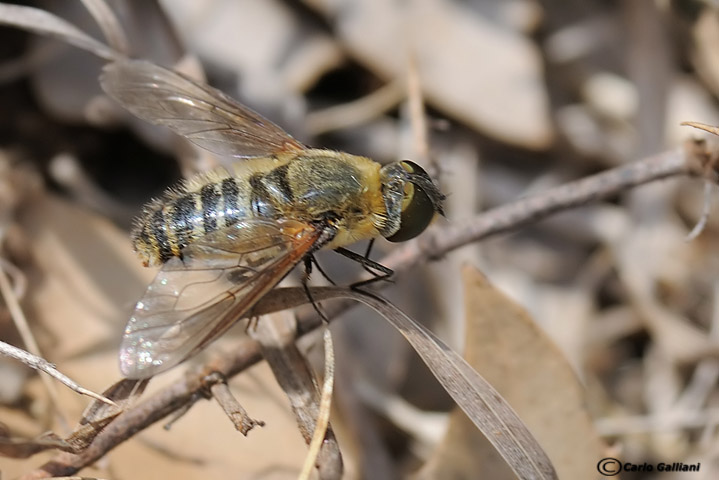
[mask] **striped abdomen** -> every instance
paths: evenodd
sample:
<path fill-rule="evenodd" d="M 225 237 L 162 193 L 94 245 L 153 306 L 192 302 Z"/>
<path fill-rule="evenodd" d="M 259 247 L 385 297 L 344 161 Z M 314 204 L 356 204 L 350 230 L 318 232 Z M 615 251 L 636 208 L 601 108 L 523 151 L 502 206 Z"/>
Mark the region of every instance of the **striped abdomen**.
<path fill-rule="evenodd" d="M 224 178 L 201 177 L 178 191 L 170 191 L 161 199 L 148 205 L 139 220 L 132 234 L 133 246 L 146 264 L 161 264 L 174 256 L 181 256 L 182 249 L 203 236 L 236 223 L 239 219 L 258 216 L 269 218 L 277 215 L 277 199 L 269 192 L 258 184 L 258 180 L 264 179 L 269 174 L 256 173 L 245 178 L 228 176 Z"/>
<path fill-rule="evenodd" d="M 278 218 L 284 215 L 300 221 L 313 222 L 333 218 L 337 229 L 337 240 L 327 246 L 333 248 L 351 243 L 359 239 L 376 237 L 386 220 L 384 200 L 381 193 L 382 185 L 379 180 L 380 165 L 368 159 L 330 151 L 309 150 L 305 154 L 283 159 L 272 157 L 249 159 L 237 163 L 231 172 L 221 170 L 198 176 L 178 190 L 171 190 L 163 198 L 148 205 L 132 233 L 133 245 L 146 264 L 160 265 L 173 257 L 180 257 L 183 249 L 201 237 L 234 224 L 241 220 L 255 217 Z"/>

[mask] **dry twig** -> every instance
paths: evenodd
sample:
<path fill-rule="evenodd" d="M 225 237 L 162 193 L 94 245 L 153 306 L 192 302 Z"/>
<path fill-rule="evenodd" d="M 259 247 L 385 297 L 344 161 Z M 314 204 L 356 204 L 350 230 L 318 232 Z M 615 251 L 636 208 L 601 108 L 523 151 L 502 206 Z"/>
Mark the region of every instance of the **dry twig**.
<path fill-rule="evenodd" d="M 116 405 L 113 401 L 101 395 L 82 387 L 65 375 L 58 371 L 54 365 L 44 359 L 19 348 L 13 346 L 4 342 L 0 341 L 0 354 L 13 358 L 33 369 L 41 371 L 56 379 L 74 391 L 82 395 L 85 395 L 110 405 Z"/>
<path fill-rule="evenodd" d="M 225 413 L 235 426 L 235 428 L 245 436 L 256 426 L 264 426 L 265 422 L 256 420 L 250 417 L 242 406 L 232 394 L 227 384 L 226 379 L 216 372 L 214 372 L 208 376 L 207 381 L 211 383 L 209 388 L 213 398 L 217 401 Z"/>

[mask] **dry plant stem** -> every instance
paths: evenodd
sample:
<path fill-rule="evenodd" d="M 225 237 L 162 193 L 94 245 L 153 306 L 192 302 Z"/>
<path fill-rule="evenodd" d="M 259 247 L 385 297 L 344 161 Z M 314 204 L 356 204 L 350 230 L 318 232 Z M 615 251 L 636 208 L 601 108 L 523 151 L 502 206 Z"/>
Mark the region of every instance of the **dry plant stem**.
<path fill-rule="evenodd" d="M 321 417 L 321 397 L 310 367 L 296 345 L 296 325 L 293 315 L 289 312 L 279 312 L 260 319 L 253 337 L 260 343 L 263 357 L 268 363 L 278 383 L 287 396 L 300 432 L 306 443 L 311 444 L 314 431 L 318 430 L 317 419 Z M 325 427 L 326 432 L 318 458 L 318 478 L 323 479 L 342 478 L 343 464 L 339 446 L 332 430 Z"/>
<path fill-rule="evenodd" d="M 28 324 L 18 300 L 14 292 L 9 279 L 4 269 L 0 268 L 0 292 L 10 313 L 14 323 L 19 332 L 24 343 L 32 355 L 41 359 L 41 353 Z M 66 425 L 67 421 L 59 407 L 60 403 L 57 391 L 54 384 L 46 376 L 41 376 L 42 382 L 50 397 L 52 405 L 56 412 Z M 54 368 L 49 362 L 46 362 L 49 371 Z M 37 363 L 38 367 L 41 363 Z"/>
<path fill-rule="evenodd" d="M 24 480 L 73 475 L 81 469 L 93 463 L 115 447 L 144 429 L 174 412 L 183 408 L 187 403 L 194 402 L 196 397 L 206 388 L 206 376 L 212 372 L 218 372 L 228 378 L 237 374 L 261 360 L 259 345 L 255 342 L 245 338 L 238 349 L 234 350 L 233 355 L 229 357 L 220 357 L 206 365 L 204 371 L 189 373 L 182 379 L 170 385 L 143 402 L 124 413 L 104 429 L 90 446 L 80 454 L 61 453 L 38 469 L 28 473 L 20 478 Z"/>
<path fill-rule="evenodd" d="M 305 461 L 299 477 L 300 480 L 308 480 L 316 464 L 328 429 L 331 410 L 331 404 L 333 391 L 335 370 L 335 363 L 331 331 L 327 328 L 324 333 L 325 361 L 325 375 L 320 402 L 320 407 L 315 428 Z M 337 478 L 341 478 L 341 472 L 337 472 L 338 474 Z"/>
<path fill-rule="evenodd" d="M 45 373 L 56 379 L 74 391 L 80 394 L 85 395 L 103 402 L 109 405 L 116 406 L 114 402 L 101 395 L 84 388 L 57 370 L 53 364 L 40 357 L 33 355 L 26 351 L 0 341 L 0 354 L 8 356 L 17 360 L 31 368 Z"/>
<path fill-rule="evenodd" d="M 0 267 L 6 274 L 13 287 L 12 291 L 17 300 L 21 301 L 24 297 L 27 290 L 27 279 L 24 273 L 16 266 L 10 262 L 0 257 Z"/>
<path fill-rule="evenodd" d="M 203 397 L 198 391 L 191 399 L 191 400 L 183 404 L 178 410 L 174 411 L 170 417 L 163 426 L 163 430 L 170 431 L 176 422 L 180 420 L 186 414 L 190 411 L 191 407 Z"/>
<path fill-rule="evenodd" d="M 436 226 L 415 241 L 396 250 L 382 260 L 383 264 L 399 273 L 428 258 L 437 258 L 460 246 L 545 218 L 551 214 L 611 196 L 636 186 L 656 180 L 679 175 L 702 175 L 702 166 L 688 145 L 686 150 L 677 149 L 644 159 L 630 165 L 619 167 L 495 209 L 464 222 L 458 227 Z M 203 387 L 204 376 L 210 372 L 217 371 L 229 378 L 251 366 L 262 359 L 258 343 L 244 338 L 230 356 L 222 357 L 205 366 L 205 373 L 191 374 L 162 390 L 122 415 L 109 425 L 81 455 L 61 453 L 39 469 L 27 474 L 23 479 L 42 478 L 72 474 L 95 461 L 120 443 L 187 404 Z M 322 323 L 314 314 L 298 316 L 298 336 L 308 332 Z M 351 302 L 336 301 L 324 308 L 330 318 L 347 309 Z M 264 310 L 253 312 L 257 314 L 272 312 L 273 297 L 262 301 Z"/>
<path fill-rule="evenodd" d="M 235 428 L 245 436 L 256 426 L 264 426 L 265 422 L 256 420 L 250 417 L 245 410 L 232 394 L 224 378 L 215 372 L 211 376 L 216 378 L 210 388 L 212 395 L 235 426 Z"/>
<path fill-rule="evenodd" d="M 708 221 L 711 210 L 711 195 L 713 187 L 712 183 L 707 180 L 706 179 L 704 187 L 704 200 L 702 212 L 700 218 L 694 227 L 687 236 L 685 240 L 688 242 L 692 241 L 698 237 L 702 233 L 706 226 Z"/>
<path fill-rule="evenodd" d="M 620 193 L 642 184 L 676 175 L 702 174 L 700 168 L 692 162 L 683 148 L 668 151 L 625 166 L 616 168 L 572 182 L 491 210 L 466 221 L 433 228 L 429 235 L 420 236 L 416 242 L 409 243 L 395 250 L 381 262 L 394 270 L 404 270 L 423 259 L 439 259 L 448 252 L 467 244 L 541 220 L 552 214 L 597 201 Z"/>

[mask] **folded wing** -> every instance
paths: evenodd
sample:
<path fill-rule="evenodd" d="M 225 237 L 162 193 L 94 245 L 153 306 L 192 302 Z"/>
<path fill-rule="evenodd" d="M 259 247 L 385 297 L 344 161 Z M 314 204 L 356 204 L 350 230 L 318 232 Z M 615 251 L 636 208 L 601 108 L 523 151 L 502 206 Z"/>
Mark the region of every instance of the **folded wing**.
<path fill-rule="evenodd" d="M 105 92 L 138 117 L 154 124 L 165 126 L 197 145 L 219 155 L 239 157 L 257 157 L 304 147 L 278 126 L 247 107 L 240 104 L 217 89 L 197 83 L 178 73 L 147 61 L 126 59 L 107 64 L 100 78 L 101 85 Z"/>
<path fill-rule="evenodd" d="M 134 379 L 147 378 L 180 363 L 215 339 L 246 314 L 251 307 L 272 288 L 309 252 L 320 237 L 321 231 L 307 224 L 292 220 L 278 220 L 250 218 L 208 235 L 182 251 L 182 259 L 175 257 L 166 262 L 139 302 L 125 330 L 120 353 L 120 368 L 125 377 Z"/>

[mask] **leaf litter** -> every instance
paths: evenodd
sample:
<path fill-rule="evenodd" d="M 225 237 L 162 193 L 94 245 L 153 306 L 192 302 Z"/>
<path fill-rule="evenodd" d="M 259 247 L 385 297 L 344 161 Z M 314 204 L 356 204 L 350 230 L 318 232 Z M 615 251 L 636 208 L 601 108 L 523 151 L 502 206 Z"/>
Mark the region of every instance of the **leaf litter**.
<path fill-rule="evenodd" d="M 301 123 L 306 114 L 348 104 L 401 83 L 410 58 L 415 60 L 428 115 L 430 156 L 437 160 L 444 190 L 455 196 L 446 225 L 460 225 L 470 216 L 544 188 L 672 148 L 697 132 L 676 127 L 678 120 L 717 124 L 716 95 L 716 11 L 708 2 L 691 11 L 684 2 L 633 7 L 585 1 L 582 9 L 537 2 L 487 2 L 480 7 L 466 2 L 417 1 L 404 8 L 388 1 L 266 3 L 216 1 L 148 3 L 142 11 L 107 3 L 128 32 L 131 52 L 169 66 L 195 53 L 205 63 L 211 81 L 310 142 L 392 161 L 400 150 L 400 110 L 389 99 L 361 112 L 361 119 L 312 139 Z M 511 404 L 545 450 L 560 477 L 591 475 L 601 454 L 633 462 L 702 462 L 702 474 L 716 473 L 716 316 L 716 194 L 703 232 L 688 244 L 683 239 L 701 217 L 705 198 L 700 180 L 670 180 L 523 228 L 515 234 L 488 240 L 398 278 L 390 299 L 432 330 L 446 333 L 455 351 L 464 348 L 467 361 Z M 38 46 L 12 29 L 1 29 L 7 48 L 1 59 L 16 69 L 0 90 L 0 150 L 4 167 L 0 172 L 1 211 L 2 257 L 18 267 L 28 281 L 22 303 L 44 357 L 85 387 L 99 392 L 118 379 L 115 352 L 128 312 L 152 273 L 138 267 L 125 236 L 130 213 L 176 178 L 177 170 L 197 171 L 207 163 L 174 139 L 163 139 L 150 130 L 141 134 L 179 159 L 172 164 L 146 146 L 129 152 L 117 147 L 143 142 L 92 126 L 122 121 L 111 115 L 98 124 L 97 95 L 65 78 L 64 71 L 95 86 L 97 72 L 80 49 L 66 50 L 61 64 L 79 68 L 34 69 Z M 268 423 L 242 440 L 217 405 L 200 401 L 167 432 L 154 426 L 116 450 L 83 475 L 187 478 L 265 473 L 296 479 L 306 448 L 280 390 L 265 367 L 256 367 L 230 381 L 230 389 L 252 416 Z M 372 475 L 372 459 L 383 458 L 395 474 L 427 473 L 452 468 L 460 474 L 505 475 L 508 469 L 460 414 L 452 411 L 447 435 L 432 448 L 422 451 L 387 411 L 374 410 L 334 411 L 331 420 L 350 478 Z M 375 338 L 378 323 L 352 311 L 344 321 L 353 332 L 350 343 L 335 342 L 335 357 L 351 350 L 356 366 L 341 382 L 375 382 L 388 398 L 398 397 L 429 412 L 448 411 L 452 406 L 410 349 L 391 349 L 392 342 Z M 0 375 L 23 379 L 22 393 L 0 408 L 8 438 L 36 439 L 20 449 L 63 444 L 71 430 L 48 413 L 48 398 L 33 375 L 0 369 Z M 90 23 L 77 21 L 57 6 L 54 17 L 3 4 L 0 21 L 50 35 L 110 59 L 117 54 Z M 47 167 L 56 154 L 71 154 L 90 181 L 122 208 L 109 215 L 73 190 L 74 182 L 30 188 L 18 196 L 12 177 L 25 168 L 51 179 Z M 1 459 L 2 472 L 11 478 L 28 472 L 53 454 L 46 452 L 26 460 Z M 84 401 L 60 389 L 59 400 L 69 419 L 81 419 Z M 147 398 L 183 377 L 179 370 L 153 381 L 141 398 Z M 514 300 L 510 302 L 477 273 L 461 272 L 459 258 L 468 259 Z M 329 257 L 321 259 L 330 276 L 352 281 L 346 265 Z M 0 314 L 0 339 L 19 345 L 5 311 Z M 88 417 L 87 428 L 94 433 L 115 412 L 100 410 Z M 70 107 L 54 108 L 48 99 L 68 97 L 61 91 L 81 93 Z M 235 331 L 211 348 L 228 352 L 243 332 Z M 344 427 L 355 414 L 367 432 Z M 243 29 L 234 25 L 228 12 L 241 12 Z M 643 19 L 634 32 L 625 31 L 637 14 Z M 222 35 L 234 28 L 240 33 L 235 42 Z M 457 289 L 464 282 L 463 309 Z M 146 21 L 166 28 L 142 28 Z M 253 41 L 264 49 L 242 48 Z"/>

